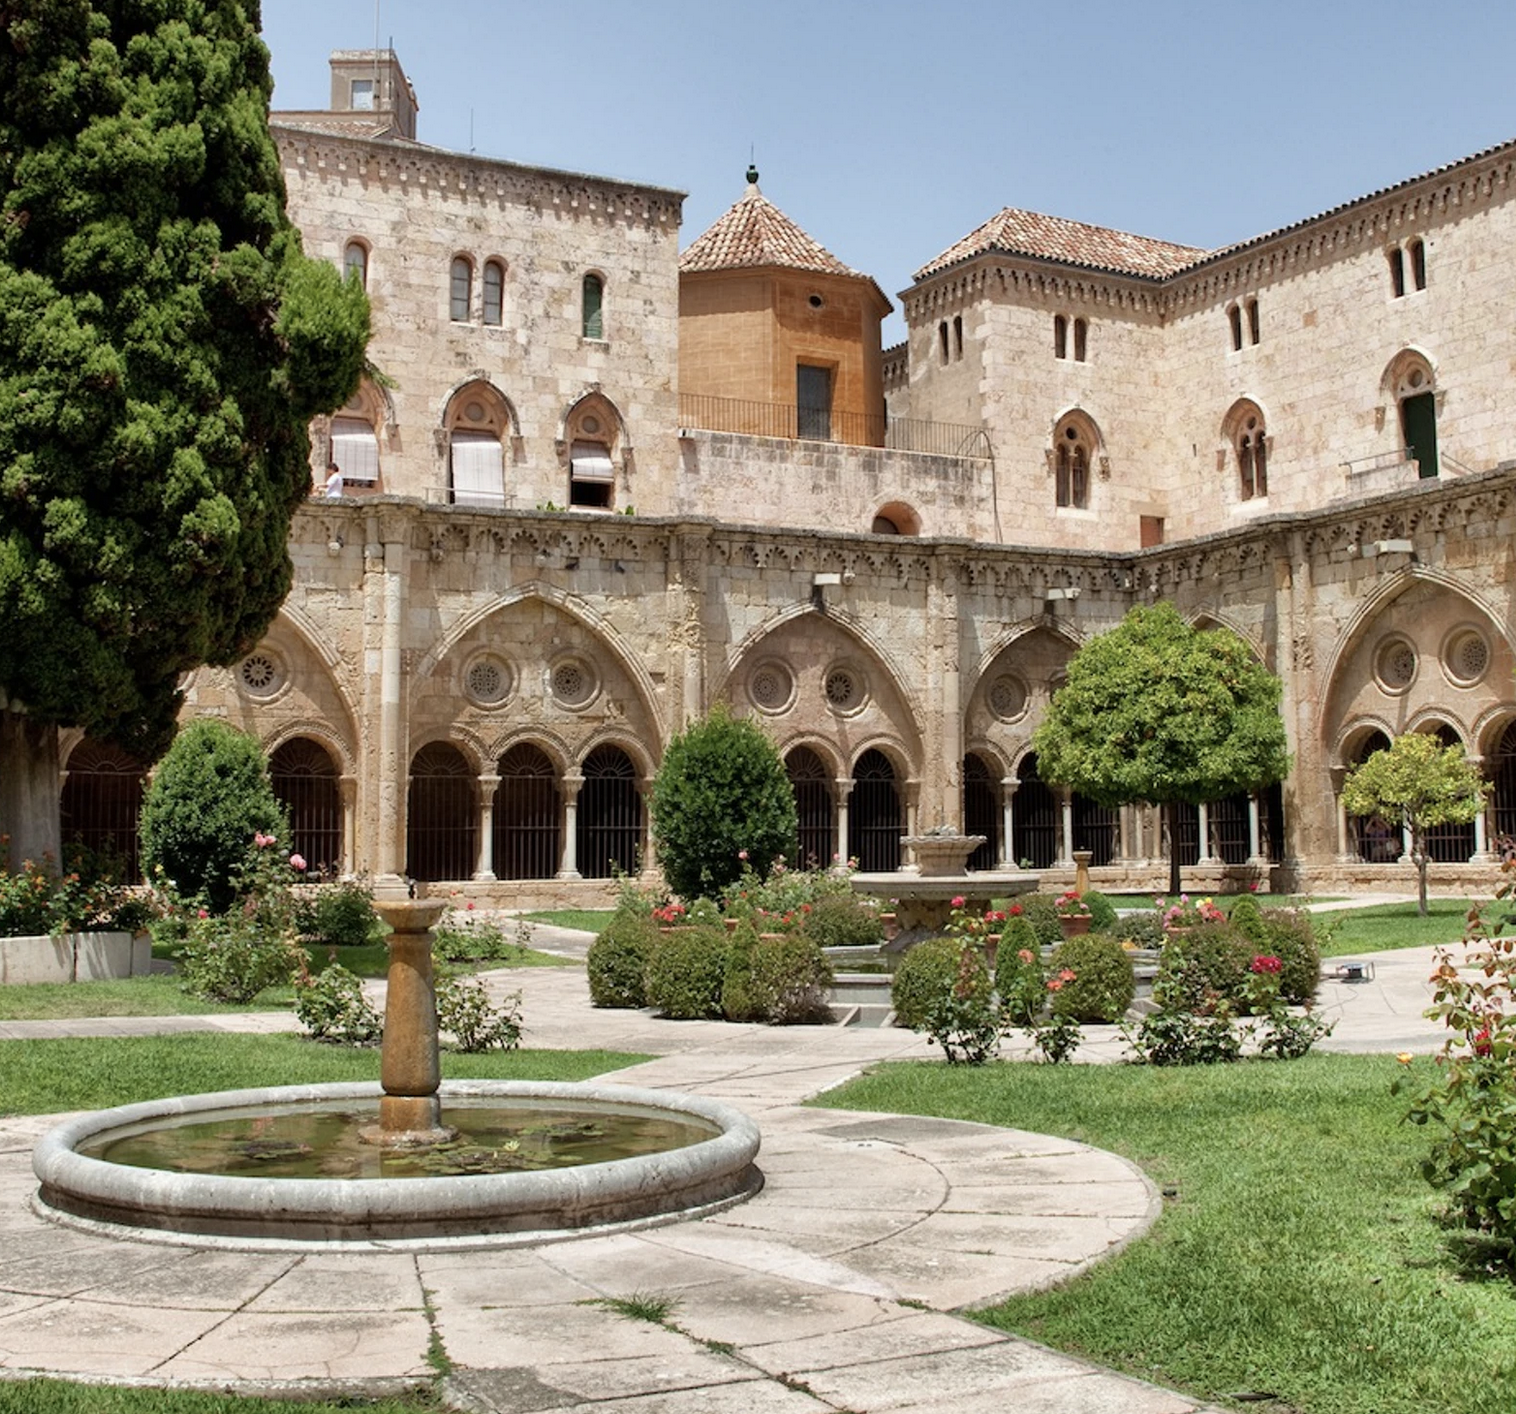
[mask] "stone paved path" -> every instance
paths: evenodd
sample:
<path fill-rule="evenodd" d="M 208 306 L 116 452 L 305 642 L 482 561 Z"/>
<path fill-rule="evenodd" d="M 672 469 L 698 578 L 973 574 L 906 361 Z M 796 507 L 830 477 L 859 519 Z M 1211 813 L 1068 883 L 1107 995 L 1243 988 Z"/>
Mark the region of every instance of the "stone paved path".
<path fill-rule="evenodd" d="M 717 1096 L 752 1114 L 763 1133 L 764 1190 L 749 1202 L 697 1221 L 551 1243 L 452 1250 L 246 1251 L 211 1242 L 175 1247 L 116 1240 L 46 1223 L 31 1211 L 30 1145 L 57 1117 L 0 1120 L 0 1374 L 52 1373 L 257 1390 L 409 1387 L 427 1381 L 439 1351 L 452 1366 L 444 1391 L 456 1407 L 496 1414 L 552 1410 L 637 1414 L 818 1411 L 994 1414 L 1199 1414 L 1208 1406 L 962 1320 L 953 1311 L 1066 1279 L 1146 1230 L 1160 1203 L 1146 1177 L 1124 1160 L 1069 1141 L 951 1121 L 804 1108 L 799 1103 L 883 1059 L 932 1054 L 922 1039 L 897 1031 L 661 1022 L 639 1013 L 594 1011 L 577 968 L 493 973 L 492 988 L 523 991 L 528 1046 L 594 1046 L 657 1053 L 657 1058 L 606 1079 Z M 1432 1049 L 1437 1031 L 1424 1020 L 1430 949 L 1378 956 L 1373 983 L 1324 982 L 1322 1004 L 1339 1016 L 1336 1050 Z M 278 1014 L 0 1025 L 0 1037 L 287 1028 L 290 1019 Z M 603 1303 L 651 1294 L 673 1303 L 666 1325 L 635 1319 Z M 542 931 L 539 944 L 579 952 L 583 939 Z M 1110 1033 L 1092 1042 L 1089 1058 L 1113 1058 L 1120 1050 Z"/>

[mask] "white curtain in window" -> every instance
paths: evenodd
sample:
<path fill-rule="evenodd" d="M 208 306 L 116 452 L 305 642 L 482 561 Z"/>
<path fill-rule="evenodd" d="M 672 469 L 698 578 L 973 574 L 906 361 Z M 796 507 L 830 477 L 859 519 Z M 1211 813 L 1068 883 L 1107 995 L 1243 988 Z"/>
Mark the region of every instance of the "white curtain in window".
<path fill-rule="evenodd" d="M 504 477 L 502 445 L 498 437 L 486 432 L 453 431 L 451 441 L 451 468 L 453 499 L 455 503 L 501 507 L 504 502 Z"/>
<path fill-rule="evenodd" d="M 331 428 L 331 456 L 341 470 L 344 483 L 375 484 L 379 476 L 379 460 L 377 439 L 373 425 L 366 419 L 347 416 L 333 417 Z"/>
<path fill-rule="evenodd" d="M 573 480 L 611 484 L 614 480 L 614 473 L 608 447 L 602 443 L 576 440 L 572 443 L 571 457 Z"/>

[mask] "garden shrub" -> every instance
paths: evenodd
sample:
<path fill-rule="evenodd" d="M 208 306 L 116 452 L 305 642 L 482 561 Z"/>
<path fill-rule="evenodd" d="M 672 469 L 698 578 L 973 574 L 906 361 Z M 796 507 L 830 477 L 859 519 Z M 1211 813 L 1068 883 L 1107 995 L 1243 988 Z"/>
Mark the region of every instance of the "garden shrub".
<path fill-rule="evenodd" d="M 1168 936 L 1163 926 L 1160 914 L 1155 910 L 1145 910 L 1138 912 L 1119 916 L 1110 931 L 1119 941 L 1128 942 L 1140 948 L 1156 950 L 1163 948 Z"/>
<path fill-rule="evenodd" d="M 773 1025 L 818 1024 L 831 1021 L 829 1000 L 833 971 L 817 944 L 802 933 L 768 938 L 758 938 L 748 957 L 748 995 L 759 1018 Z"/>
<path fill-rule="evenodd" d="M 1053 953 L 1050 970 L 1061 984 L 1052 993 L 1051 1010 L 1055 1016 L 1067 1016 L 1083 1023 L 1110 1023 L 1120 1019 L 1131 1004 L 1135 993 L 1135 979 L 1132 961 L 1118 941 L 1106 935 L 1092 933 L 1064 941 Z"/>
<path fill-rule="evenodd" d="M 1012 912 L 1018 905 L 1021 911 L 1019 916 L 1024 917 L 1034 930 L 1039 946 L 1055 947 L 1063 940 L 1063 933 L 1057 910 L 1056 895 L 1034 892 L 1016 896 L 1012 901 Z"/>
<path fill-rule="evenodd" d="M 508 959 L 516 950 L 497 920 L 474 910 L 471 902 L 464 909 L 448 908 L 433 929 L 433 947 L 435 955 L 450 963 L 500 961 Z"/>
<path fill-rule="evenodd" d="M 657 936 L 648 965 L 646 983 L 647 1003 L 671 1019 L 718 1019 L 722 1017 L 722 994 L 729 947 L 728 938 L 724 928 L 692 927 Z"/>
<path fill-rule="evenodd" d="M 729 934 L 727 962 L 722 988 L 722 1010 L 728 1020 L 736 1022 L 764 1021 L 763 1010 L 752 992 L 752 953 L 758 943 L 757 933 L 749 922 L 743 920 L 734 931 Z"/>
<path fill-rule="evenodd" d="M 1245 893 L 1234 902 L 1228 914 L 1228 921 L 1233 928 L 1251 941 L 1257 950 L 1262 950 L 1264 939 L 1264 924 L 1262 910 L 1254 897 Z"/>
<path fill-rule="evenodd" d="M 1236 1008 L 1245 1002 L 1251 961 L 1256 954 L 1252 944 L 1226 922 L 1207 922 L 1169 936 L 1162 949 L 1154 991 L 1169 1006 L 1202 1014 L 1210 1011 L 1217 999 L 1223 999 Z"/>
<path fill-rule="evenodd" d="M 1314 1000 L 1318 990 L 1321 964 L 1320 950 L 1310 914 L 1301 909 L 1269 909 L 1261 912 L 1262 936 L 1256 941 L 1257 951 L 1278 957 L 1282 965 L 1279 975 L 1279 993 L 1284 1002 L 1304 1006 Z"/>
<path fill-rule="evenodd" d="M 1004 1017 L 1009 1024 L 1022 1027 L 1031 1025 L 1044 1012 L 1048 999 L 1045 969 L 1030 926 L 1020 918 L 1010 920 L 1002 937 L 996 954 L 995 985 Z"/>
<path fill-rule="evenodd" d="M 182 990 L 221 1003 L 246 1004 L 268 987 L 288 983 L 304 955 L 296 950 L 292 934 L 267 926 L 257 911 L 239 908 L 220 916 L 208 912 L 182 920 L 174 958 Z"/>
<path fill-rule="evenodd" d="M 380 940 L 383 935 L 383 926 L 373 907 L 372 895 L 367 885 L 357 880 L 345 880 L 338 883 L 316 886 L 296 901 L 296 927 L 308 945 L 318 948 L 363 946 Z"/>
<path fill-rule="evenodd" d="M 1235 1025 L 1233 1014 L 1227 1007 L 1215 1014 L 1199 1015 L 1189 1010 L 1165 1008 L 1143 1018 L 1135 1029 L 1127 1031 L 1126 1038 L 1139 1060 L 1157 1066 L 1183 1066 L 1232 1062 L 1241 1059 L 1243 1037 Z"/>
<path fill-rule="evenodd" d="M 734 717 L 719 703 L 706 717 L 670 741 L 653 786 L 651 801 L 652 835 L 666 881 L 673 892 L 686 899 L 719 894 L 739 878 L 746 860 L 765 870 L 774 859 L 796 855 L 797 821 L 793 790 L 778 752 L 757 724 Z"/>
<path fill-rule="evenodd" d="M 893 975 L 891 991 L 892 1006 L 898 1024 L 912 1030 L 926 1030 L 932 1009 L 941 995 L 951 989 L 957 974 L 960 944 L 953 938 L 926 939 L 910 948 L 901 958 Z"/>
<path fill-rule="evenodd" d="M 521 1034 L 520 993 L 511 994 L 498 1008 L 490 1002 L 484 983 L 477 977 L 445 973 L 437 979 L 435 998 L 439 1029 L 452 1037 L 454 1050 L 471 1053 L 484 1052 L 496 1047 L 508 1050 L 519 1046 Z"/>
<path fill-rule="evenodd" d="M 143 865 L 150 879 L 159 869 L 182 897 L 201 897 L 213 913 L 225 913 L 238 897 L 234 877 L 243 866 L 250 842 L 258 835 L 288 841 L 287 821 L 270 783 L 266 758 L 257 740 L 217 719 L 202 717 L 181 729 L 155 772 L 142 806 L 140 837 Z"/>
<path fill-rule="evenodd" d="M 1089 910 L 1091 921 L 1091 931 L 1098 933 L 1110 933 L 1114 930 L 1118 917 L 1115 906 L 1104 894 L 1091 889 L 1081 896 Z"/>
<path fill-rule="evenodd" d="M 640 1008 L 647 1005 L 646 978 L 648 963 L 660 933 L 648 914 L 619 908 L 610 921 L 595 939 L 588 950 L 587 969 L 592 1005 L 606 1008 Z"/>
<path fill-rule="evenodd" d="M 295 985 L 295 1013 L 312 1039 L 320 1042 L 359 1046 L 376 1044 L 382 1036 L 382 1019 L 363 995 L 361 979 L 339 964 L 331 963 L 317 975 L 302 968 Z"/>
<path fill-rule="evenodd" d="M 883 942 L 883 928 L 878 912 L 851 894 L 832 893 L 819 896 L 811 904 L 810 912 L 804 915 L 803 932 L 820 947 L 867 947 Z"/>

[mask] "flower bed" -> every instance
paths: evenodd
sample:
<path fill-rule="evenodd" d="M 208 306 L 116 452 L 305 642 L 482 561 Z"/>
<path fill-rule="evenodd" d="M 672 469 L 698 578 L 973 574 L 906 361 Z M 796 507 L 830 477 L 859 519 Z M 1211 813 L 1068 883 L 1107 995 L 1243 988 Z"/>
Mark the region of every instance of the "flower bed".
<path fill-rule="evenodd" d="M 118 979 L 147 974 L 151 965 L 151 943 L 147 933 L 95 932 L 0 937 L 0 984 L 8 985 Z"/>

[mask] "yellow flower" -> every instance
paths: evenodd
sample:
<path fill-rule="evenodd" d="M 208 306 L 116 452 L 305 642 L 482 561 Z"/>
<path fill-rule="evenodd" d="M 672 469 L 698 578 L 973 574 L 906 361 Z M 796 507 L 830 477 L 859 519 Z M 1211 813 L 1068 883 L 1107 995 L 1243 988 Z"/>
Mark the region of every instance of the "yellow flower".
<path fill-rule="evenodd" d="M 1409 1065 L 1413 1059 L 1412 1053 L 1403 1051 L 1396 1054 L 1396 1059 L 1403 1065 Z"/>

